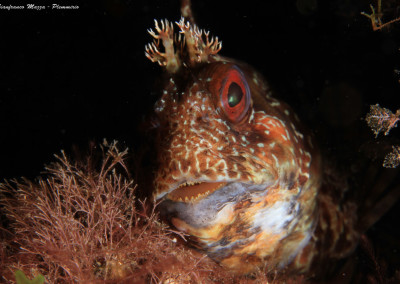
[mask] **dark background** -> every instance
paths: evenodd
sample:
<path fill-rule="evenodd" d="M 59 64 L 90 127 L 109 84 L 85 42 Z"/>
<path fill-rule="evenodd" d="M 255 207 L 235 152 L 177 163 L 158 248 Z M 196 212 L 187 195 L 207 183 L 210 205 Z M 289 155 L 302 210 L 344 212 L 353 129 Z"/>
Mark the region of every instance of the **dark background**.
<path fill-rule="evenodd" d="M 79 10 L 0 10 L 0 180 L 21 177 L 33 178 L 39 175 L 46 164 L 54 161 L 53 155 L 63 149 L 70 153 L 73 147 L 86 147 L 90 141 L 117 140 L 135 153 L 140 152 L 140 143 L 143 133 L 138 130 L 158 95 L 153 86 L 161 71 L 158 65 L 150 62 L 144 55 L 144 46 L 152 40 L 146 30 L 154 26 L 153 19 L 180 20 L 179 1 L 153 1 L 103 0 L 94 4 L 84 1 L 58 3 L 80 5 Z M 376 138 L 361 119 L 368 111 L 370 105 L 377 103 L 394 111 L 400 107 L 400 21 L 381 31 L 372 31 L 370 20 L 359 13 L 363 11 L 370 13 L 369 0 L 297 1 L 199 1 L 193 0 L 193 9 L 199 26 L 219 37 L 223 43 L 221 54 L 241 60 L 253 65 L 263 73 L 283 99 L 293 106 L 301 118 L 313 131 L 326 155 L 336 157 L 335 163 L 341 168 L 352 167 L 361 158 L 363 162 L 380 164 L 393 145 L 399 144 L 399 130 L 393 129 L 389 136 Z M 374 231 L 393 230 L 393 239 L 398 237 L 398 220 L 400 209 L 398 204 Z M 384 22 L 400 16 L 400 5 L 393 1 L 383 1 Z M 393 265 L 398 268 L 399 251 L 391 249 L 391 259 L 398 259 Z"/>

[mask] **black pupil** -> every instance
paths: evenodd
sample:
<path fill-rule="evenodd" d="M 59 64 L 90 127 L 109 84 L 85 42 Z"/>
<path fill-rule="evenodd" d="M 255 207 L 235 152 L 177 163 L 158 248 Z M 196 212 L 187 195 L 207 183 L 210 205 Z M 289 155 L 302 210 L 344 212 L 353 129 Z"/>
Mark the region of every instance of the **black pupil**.
<path fill-rule="evenodd" d="M 228 94 L 228 103 L 230 107 L 234 107 L 238 104 L 239 104 L 242 99 L 243 95 L 243 94 L 242 90 L 238 84 L 234 82 L 232 82 L 229 87 Z"/>

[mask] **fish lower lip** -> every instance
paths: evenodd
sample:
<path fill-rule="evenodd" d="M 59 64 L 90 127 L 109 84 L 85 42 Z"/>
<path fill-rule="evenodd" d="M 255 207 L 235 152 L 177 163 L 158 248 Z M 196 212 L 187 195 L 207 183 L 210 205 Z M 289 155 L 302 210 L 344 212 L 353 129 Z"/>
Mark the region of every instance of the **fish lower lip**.
<path fill-rule="evenodd" d="M 202 199 L 212 193 L 219 189 L 227 184 L 227 182 L 218 182 L 212 183 L 204 182 L 203 183 L 185 184 L 181 185 L 167 195 L 167 198 L 173 201 L 188 202 L 193 202 Z"/>

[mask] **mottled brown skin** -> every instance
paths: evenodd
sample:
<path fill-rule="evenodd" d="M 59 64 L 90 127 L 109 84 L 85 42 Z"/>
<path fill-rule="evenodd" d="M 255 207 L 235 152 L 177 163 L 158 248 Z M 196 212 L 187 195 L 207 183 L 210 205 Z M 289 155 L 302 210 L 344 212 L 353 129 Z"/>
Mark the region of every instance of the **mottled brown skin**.
<path fill-rule="evenodd" d="M 354 249 L 358 235 L 354 229 L 354 220 L 344 217 L 352 208 L 339 206 L 340 200 L 332 200 L 329 188 L 321 190 L 322 176 L 320 154 L 312 138 L 304 128 L 290 107 L 275 98 L 269 86 L 261 75 L 248 65 L 217 55 L 208 44 L 208 37 L 203 42 L 204 34 L 194 32 L 197 28 L 184 25 L 183 20 L 178 25 L 186 36 L 187 48 L 179 42 L 173 42 L 171 27 L 167 22 L 162 30 L 156 26 L 159 35 L 154 37 L 161 40 L 167 52 L 163 53 L 147 48 L 147 57 L 165 66 L 167 73 L 161 96 L 155 106 L 158 128 L 157 146 L 158 168 L 155 178 L 154 200 L 160 201 L 160 211 L 176 228 L 189 234 L 195 244 L 223 266 L 238 273 L 249 273 L 261 268 L 267 271 L 285 271 L 289 273 L 313 273 L 313 264 L 329 257 L 343 257 Z M 189 46 L 194 37 L 198 44 Z M 230 98 L 234 101 L 233 106 L 227 103 Z M 239 95 L 235 96 L 235 87 Z M 175 49 L 168 50 L 173 45 Z"/>

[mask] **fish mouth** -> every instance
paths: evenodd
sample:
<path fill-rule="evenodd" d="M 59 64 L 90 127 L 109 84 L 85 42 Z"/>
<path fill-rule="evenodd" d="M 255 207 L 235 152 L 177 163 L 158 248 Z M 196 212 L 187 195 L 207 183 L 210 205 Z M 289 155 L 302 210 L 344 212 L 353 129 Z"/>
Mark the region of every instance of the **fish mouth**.
<path fill-rule="evenodd" d="M 182 202 L 194 202 L 202 199 L 206 197 L 212 193 L 225 186 L 229 183 L 225 182 L 215 182 L 211 183 L 207 182 L 185 182 L 180 185 L 175 189 L 168 194 L 167 198 L 173 201 Z"/>

